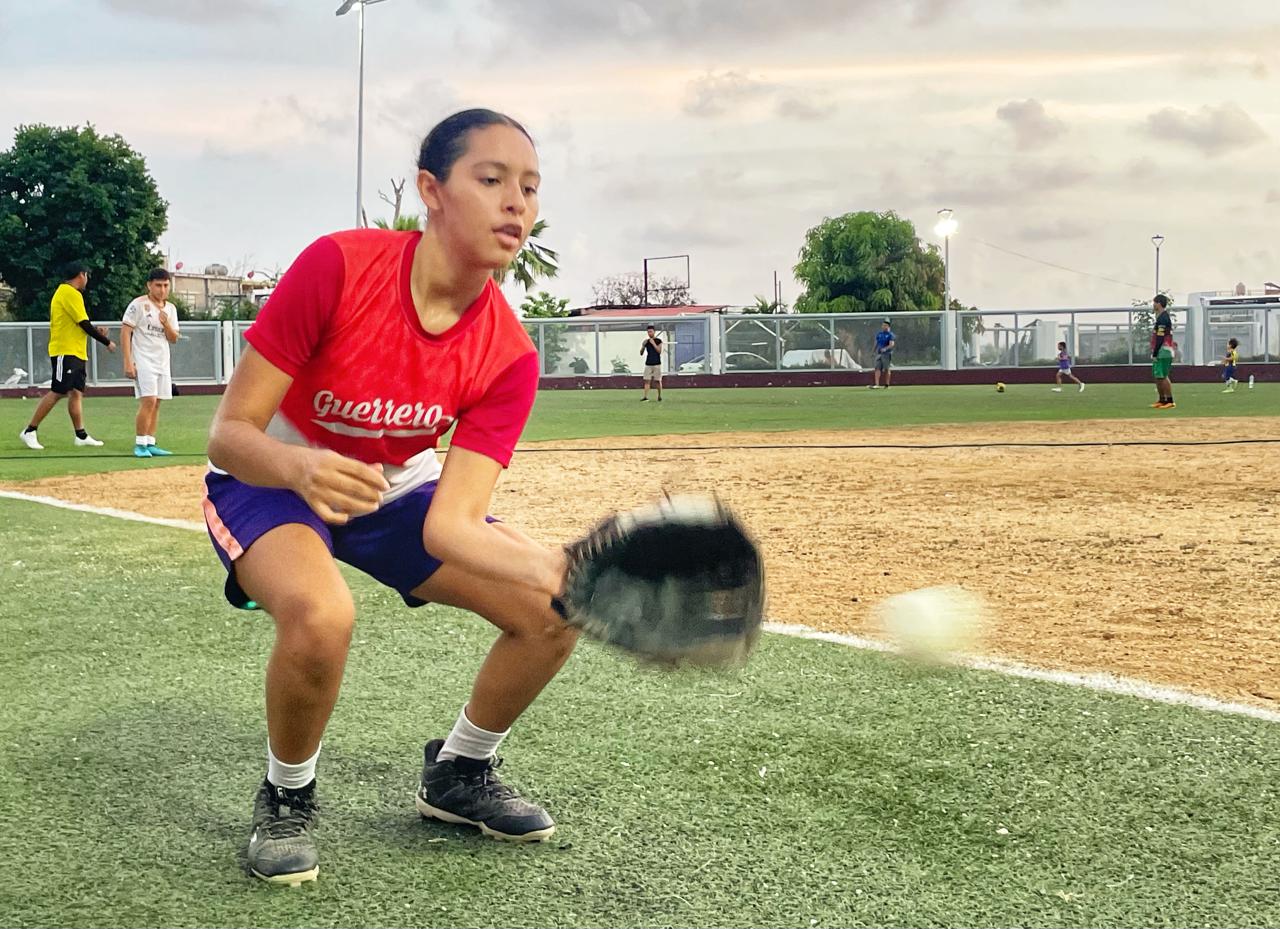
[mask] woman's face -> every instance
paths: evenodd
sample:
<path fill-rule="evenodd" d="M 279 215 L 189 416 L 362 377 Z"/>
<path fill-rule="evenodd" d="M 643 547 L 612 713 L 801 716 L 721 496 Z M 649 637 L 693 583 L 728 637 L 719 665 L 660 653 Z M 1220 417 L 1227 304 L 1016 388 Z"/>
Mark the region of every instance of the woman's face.
<path fill-rule="evenodd" d="M 509 265 L 525 242 L 538 214 L 538 188 L 541 182 L 537 154 L 530 140 L 519 130 L 503 124 L 472 130 L 466 136 L 466 149 L 453 165 L 446 182 L 442 183 L 429 172 L 421 170 L 418 177 L 419 192 L 429 211 L 429 222 L 451 253 L 467 265 L 495 269 Z"/>

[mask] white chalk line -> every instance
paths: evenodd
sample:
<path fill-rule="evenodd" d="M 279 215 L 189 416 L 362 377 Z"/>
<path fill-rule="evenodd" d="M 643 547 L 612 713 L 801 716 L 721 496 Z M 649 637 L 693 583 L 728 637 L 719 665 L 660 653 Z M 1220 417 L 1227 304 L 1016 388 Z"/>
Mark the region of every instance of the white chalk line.
<path fill-rule="evenodd" d="M 958 656 L 949 663 L 965 668 L 1139 698 L 1155 702 L 1192 707 L 1213 712 L 1245 716 L 1270 722 L 1280 722 L 1280 712 L 1252 705 L 1223 700 L 1184 689 L 1101 672 L 1081 673 L 1042 668 L 1003 658 L 972 656 Z M 766 631 L 794 637 L 830 642 L 860 649 L 898 654 L 899 649 L 891 644 L 861 636 L 817 630 L 803 625 L 771 622 L 765 624 Z"/>
<path fill-rule="evenodd" d="M 1143 699 L 1149 701 L 1189 707 L 1212 712 L 1243 716 L 1270 722 L 1280 722 L 1280 711 L 1219 699 L 1184 689 L 1100 672 L 1082 673 L 1042 668 L 1003 658 L 963 656 L 953 660 L 952 664 L 970 669 Z M 192 531 L 206 532 L 204 524 L 193 521 L 149 516 L 121 509 L 73 503 L 56 498 L 0 489 L 0 497 L 20 500 L 86 513 Z M 800 638 L 827 642 L 864 650 L 894 653 L 900 651 L 891 644 L 862 636 L 818 630 L 799 624 L 768 622 L 764 627 L 767 632 Z"/>
<path fill-rule="evenodd" d="M 195 521 L 154 517 L 122 509 L 74 503 L 57 498 L 0 489 L 0 497 L 42 504 L 59 508 L 111 517 L 124 520 L 146 523 L 174 528 L 204 532 L 206 528 L 204 524 Z"/>

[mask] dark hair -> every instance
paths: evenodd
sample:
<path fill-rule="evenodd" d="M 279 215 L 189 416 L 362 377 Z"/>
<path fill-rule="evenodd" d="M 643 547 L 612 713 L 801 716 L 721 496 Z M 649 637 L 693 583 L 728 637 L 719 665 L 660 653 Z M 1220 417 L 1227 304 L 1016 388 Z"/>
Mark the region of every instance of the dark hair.
<path fill-rule="evenodd" d="M 74 260 L 65 263 L 60 267 L 61 280 L 65 282 L 69 282 L 83 273 L 87 273 L 88 269 L 87 265 L 83 261 Z"/>
<path fill-rule="evenodd" d="M 657 328 L 652 324 L 649 324 L 646 328 L 646 330 L 653 329 Z"/>
<path fill-rule="evenodd" d="M 1167 308 L 1169 303 L 1168 297 L 1164 294 L 1157 294 L 1154 298 L 1154 302 L 1158 303 L 1163 308 Z"/>
<path fill-rule="evenodd" d="M 1065 349 L 1066 347 L 1066 343 L 1060 340 L 1057 344 L 1060 348 Z"/>
<path fill-rule="evenodd" d="M 148 273 L 147 280 L 148 283 L 155 281 L 171 281 L 171 274 L 167 269 L 161 268 L 156 268 Z"/>
<path fill-rule="evenodd" d="M 520 130 L 533 145 L 533 140 L 525 128 L 513 118 L 489 109 L 476 108 L 458 112 L 441 121 L 430 131 L 421 144 L 417 165 L 420 170 L 427 170 L 443 183 L 447 180 L 453 165 L 467 149 L 467 136 L 470 131 L 496 125 L 504 125 Z"/>
<path fill-rule="evenodd" d="M 1229 347 L 1233 348 L 1237 348 L 1239 344 L 1238 339 L 1233 337 L 1228 340 Z"/>

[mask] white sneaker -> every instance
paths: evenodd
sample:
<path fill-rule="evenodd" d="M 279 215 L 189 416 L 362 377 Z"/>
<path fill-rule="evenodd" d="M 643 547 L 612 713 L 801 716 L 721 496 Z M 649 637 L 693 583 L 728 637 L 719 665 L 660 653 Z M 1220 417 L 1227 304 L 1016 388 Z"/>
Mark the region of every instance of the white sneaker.
<path fill-rule="evenodd" d="M 1055 387 L 1050 389 L 1053 392 L 1062 392 L 1062 388 L 1060 387 Z"/>
<path fill-rule="evenodd" d="M 1234 385 L 1223 390 L 1222 393 L 1230 393 L 1235 392 L 1235 390 Z"/>
<path fill-rule="evenodd" d="M 39 443 L 36 432 L 22 432 L 19 436 L 20 440 L 30 449 L 35 450 L 43 450 L 44 446 Z"/>
<path fill-rule="evenodd" d="M 1086 384 L 1082 383 L 1081 383 L 1078 388 L 1078 392 L 1083 392 L 1085 389 Z"/>
<path fill-rule="evenodd" d="M 75 438 L 74 443 L 77 446 L 87 446 L 100 447 L 105 444 L 90 435 L 86 435 L 86 437 L 82 439 L 78 437 Z"/>

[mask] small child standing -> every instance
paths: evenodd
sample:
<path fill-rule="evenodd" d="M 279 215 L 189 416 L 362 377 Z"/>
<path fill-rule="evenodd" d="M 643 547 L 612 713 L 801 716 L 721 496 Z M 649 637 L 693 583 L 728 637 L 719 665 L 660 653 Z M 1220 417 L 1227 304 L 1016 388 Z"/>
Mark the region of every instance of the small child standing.
<path fill-rule="evenodd" d="M 1223 372 L 1222 377 L 1226 387 L 1222 393 L 1234 392 L 1238 381 L 1236 377 L 1236 367 L 1238 360 L 1238 341 L 1235 337 L 1228 340 L 1228 345 L 1223 362 Z"/>
<path fill-rule="evenodd" d="M 1071 368 L 1071 359 L 1065 342 L 1057 342 L 1058 354 L 1057 358 L 1058 364 L 1058 369 L 1055 376 L 1057 386 L 1052 388 L 1053 392 L 1061 392 L 1064 376 L 1078 385 L 1078 391 L 1082 392 L 1086 385 L 1073 375 Z"/>

